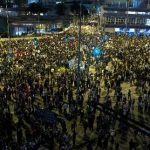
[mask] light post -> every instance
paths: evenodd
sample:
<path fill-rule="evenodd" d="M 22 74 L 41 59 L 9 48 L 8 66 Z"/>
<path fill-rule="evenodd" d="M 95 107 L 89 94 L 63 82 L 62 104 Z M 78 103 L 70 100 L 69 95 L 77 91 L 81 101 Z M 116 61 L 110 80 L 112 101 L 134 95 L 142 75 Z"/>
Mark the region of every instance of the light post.
<path fill-rule="evenodd" d="M 87 57 L 87 78 L 89 78 L 89 71 L 90 65 L 91 53 L 91 48 L 92 47 L 88 46 Z"/>
<path fill-rule="evenodd" d="M 8 8 L 8 0 L 5 0 L 6 5 L 5 9 L 6 7 L 6 11 L 7 23 L 7 35 L 9 40 L 8 45 L 8 50 L 7 57 L 9 63 L 12 59 L 12 55 L 11 44 L 10 31 L 9 19 Z"/>
<path fill-rule="evenodd" d="M 128 25 L 129 13 L 129 0 L 127 0 L 127 11 L 126 22 L 126 26 L 125 33 L 127 34 Z"/>
<path fill-rule="evenodd" d="M 81 6 L 82 2 L 81 0 L 80 5 L 79 19 L 79 25 L 78 38 L 78 45 L 77 56 L 78 60 L 77 67 L 77 98 L 79 98 L 80 83 L 80 63 L 81 59 L 80 61 L 81 57 L 80 59 L 81 56 L 80 55 L 81 51 L 80 53 L 81 43 Z"/>
<path fill-rule="evenodd" d="M 7 22 L 7 35 L 9 39 L 10 37 L 10 31 L 9 20 L 8 7 L 8 1 L 6 0 L 5 3 L 6 3 L 6 7 L 4 8 L 6 8 L 6 12 Z"/>

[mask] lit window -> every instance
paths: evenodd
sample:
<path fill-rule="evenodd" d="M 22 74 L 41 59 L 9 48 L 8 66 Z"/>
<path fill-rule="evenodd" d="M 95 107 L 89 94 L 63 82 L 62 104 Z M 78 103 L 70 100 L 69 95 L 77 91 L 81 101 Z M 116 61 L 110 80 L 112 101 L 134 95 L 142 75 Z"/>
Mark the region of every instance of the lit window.
<path fill-rule="evenodd" d="M 146 25 L 149 26 L 150 26 L 150 19 L 146 19 Z"/>

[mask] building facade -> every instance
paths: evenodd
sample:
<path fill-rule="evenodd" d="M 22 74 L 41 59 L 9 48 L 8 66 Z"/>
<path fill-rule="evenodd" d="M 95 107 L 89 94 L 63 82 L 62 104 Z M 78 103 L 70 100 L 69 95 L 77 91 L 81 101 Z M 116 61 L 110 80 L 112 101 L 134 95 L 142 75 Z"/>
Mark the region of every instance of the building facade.
<path fill-rule="evenodd" d="M 112 2 L 108 4 L 108 0 L 102 11 L 103 20 L 102 21 L 103 27 L 106 32 L 118 32 L 139 33 L 150 34 L 150 9 L 149 0 L 131 0 L 128 4 L 128 2 L 123 0 L 123 2 L 122 3 L 118 1 L 119 2 L 112 1 L 115 3 L 112 3 Z"/>

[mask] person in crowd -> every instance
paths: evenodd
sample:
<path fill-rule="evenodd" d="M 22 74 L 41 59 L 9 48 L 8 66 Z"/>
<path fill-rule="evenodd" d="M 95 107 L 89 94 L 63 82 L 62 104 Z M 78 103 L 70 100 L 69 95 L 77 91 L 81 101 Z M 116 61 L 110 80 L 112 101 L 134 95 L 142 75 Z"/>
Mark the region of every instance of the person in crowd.
<path fill-rule="evenodd" d="M 121 147 L 117 137 L 120 133 L 115 129 L 118 115 L 125 118 L 134 116 L 136 110 L 138 110 L 138 115 L 143 116 L 150 115 L 150 86 L 149 65 L 150 63 L 149 56 L 150 39 L 145 36 L 141 37 L 109 34 L 110 38 L 102 44 L 98 35 L 87 35 L 82 37 L 81 42 L 81 61 L 86 67 L 80 67 L 80 72 L 77 71 L 77 57 L 78 35 L 75 33 L 67 33 L 55 34 L 38 39 L 36 45 L 33 39 L 16 39 L 10 41 L 12 56 L 8 52 L 8 41 L 0 41 L 0 57 L 1 55 L 0 73 L 0 149 L 10 149 L 14 150 L 37 149 L 42 146 L 48 149 L 72 150 L 76 145 L 78 135 L 82 142 L 88 137 L 89 141 L 86 145 L 86 149 L 90 150 L 94 149 L 93 142 L 90 141 L 89 133 L 93 134 L 97 137 L 96 144 L 96 148 L 109 149 L 109 144 L 114 145 L 116 150 Z M 95 58 L 92 54 L 92 46 L 98 46 L 103 48 L 103 54 Z M 122 134 L 127 133 L 127 128 L 125 123 L 119 121 L 119 130 Z M 138 96 L 137 100 L 132 89 L 127 89 L 122 86 L 122 83 L 130 84 L 130 88 L 135 87 L 135 91 Z M 129 141 L 129 149 L 136 149 L 135 139 Z M 71 37 L 74 36 L 74 38 L 68 41 L 64 40 L 66 34 Z M 95 73 L 90 73 L 90 66 L 95 66 Z M 98 106 L 102 106 L 102 110 L 97 110 Z M 111 114 L 108 110 L 114 110 L 114 113 Z M 114 96 L 110 95 L 113 90 Z M 55 112 L 56 116 L 51 115 Z M 125 40 L 128 43 L 124 44 Z"/>

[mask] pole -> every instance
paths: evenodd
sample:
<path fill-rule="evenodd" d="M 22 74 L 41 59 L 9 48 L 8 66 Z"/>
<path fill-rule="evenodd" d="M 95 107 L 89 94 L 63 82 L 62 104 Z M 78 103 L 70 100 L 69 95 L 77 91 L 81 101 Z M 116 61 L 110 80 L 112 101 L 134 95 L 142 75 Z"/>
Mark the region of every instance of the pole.
<path fill-rule="evenodd" d="M 129 12 L 129 1 L 131 0 L 127 0 L 127 12 L 126 23 L 126 27 L 125 31 L 126 29 L 125 33 L 127 34 L 128 24 Z"/>
<path fill-rule="evenodd" d="M 38 11 L 38 25 L 39 35 L 40 33 L 40 26 L 41 28 L 40 23 L 40 13 Z"/>
<path fill-rule="evenodd" d="M 80 2 L 80 8 L 79 21 L 79 26 L 78 39 L 78 47 L 77 56 L 78 60 L 77 69 L 77 97 L 79 97 L 79 92 L 80 88 L 79 90 L 80 86 L 80 58 L 81 60 L 80 55 L 81 41 L 81 3 L 83 2 Z"/>
<path fill-rule="evenodd" d="M 88 54 L 87 59 L 87 80 L 89 77 L 89 70 L 90 64 L 91 52 L 90 52 L 92 48 L 89 46 L 88 47 L 87 56 Z"/>
<path fill-rule="evenodd" d="M 10 31 L 9 20 L 8 7 L 8 1 L 6 0 L 6 11 L 7 23 L 7 35 L 9 39 L 10 37 Z"/>
<path fill-rule="evenodd" d="M 98 9 L 100 9 L 98 13 L 98 28 L 99 34 L 102 29 L 102 27 L 101 20 L 102 20 L 101 16 L 102 14 L 100 13 L 102 13 L 100 4 L 100 0 L 99 0 L 99 4 L 98 2 L 100 8 Z"/>
<path fill-rule="evenodd" d="M 9 20 L 8 7 L 8 0 L 4 1 L 6 2 L 6 10 L 7 24 L 7 35 L 9 40 L 8 49 L 8 56 L 9 54 L 8 58 L 8 62 L 10 62 L 10 54 L 12 54 L 11 49 L 11 45 L 10 41 L 11 43 L 10 34 L 10 29 Z M 11 55 L 11 57 L 12 57 L 12 56 Z"/>

